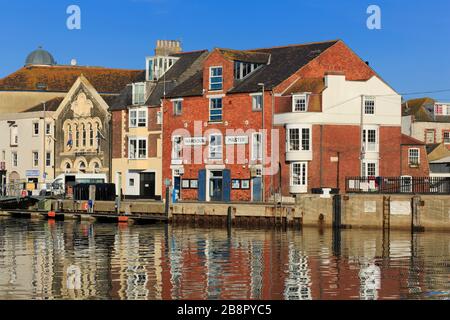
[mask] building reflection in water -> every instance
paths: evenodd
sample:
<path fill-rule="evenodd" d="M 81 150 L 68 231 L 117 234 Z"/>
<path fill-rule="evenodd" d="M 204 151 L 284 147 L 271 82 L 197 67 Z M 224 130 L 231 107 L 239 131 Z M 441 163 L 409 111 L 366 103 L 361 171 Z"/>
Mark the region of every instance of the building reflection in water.
<path fill-rule="evenodd" d="M 295 299 L 412 299 L 417 298 L 440 299 L 450 297 L 449 265 L 450 235 L 443 233 L 424 233 L 411 235 L 407 232 L 392 232 L 387 235 L 379 231 L 345 230 L 337 232 L 306 228 L 300 231 L 255 230 L 233 229 L 230 233 L 226 230 L 157 225 L 138 226 L 23 220 L 1 218 L 0 226 L 0 299 Z"/>

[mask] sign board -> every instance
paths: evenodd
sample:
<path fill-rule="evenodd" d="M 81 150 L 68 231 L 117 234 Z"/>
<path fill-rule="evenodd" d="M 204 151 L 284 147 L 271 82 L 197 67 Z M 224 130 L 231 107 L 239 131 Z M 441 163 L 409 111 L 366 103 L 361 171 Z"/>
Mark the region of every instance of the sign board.
<path fill-rule="evenodd" d="M 330 161 L 333 162 L 338 162 L 339 160 L 339 158 L 337 157 L 330 157 Z"/>
<path fill-rule="evenodd" d="M 39 177 L 40 175 L 40 171 L 38 170 L 26 170 L 26 177 Z"/>
<path fill-rule="evenodd" d="M 204 137 L 188 137 L 184 138 L 184 144 L 187 146 L 195 146 L 206 145 L 206 138 Z"/>
<path fill-rule="evenodd" d="M 391 215 L 410 215 L 411 213 L 411 205 L 410 201 L 391 201 L 390 206 L 390 211 Z"/>
<path fill-rule="evenodd" d="M 248 144 L 249 142 L 249 137 L 247 136 L 226 136 L 225 140 L 225 144 L 230 145 L 236 144 L 239 145 L 244 144 Z"/>
<path fill-rule="evenodd" d="M 364 201 L 364 212 L 367 213 L 376 213 L 376 201 Z"/>

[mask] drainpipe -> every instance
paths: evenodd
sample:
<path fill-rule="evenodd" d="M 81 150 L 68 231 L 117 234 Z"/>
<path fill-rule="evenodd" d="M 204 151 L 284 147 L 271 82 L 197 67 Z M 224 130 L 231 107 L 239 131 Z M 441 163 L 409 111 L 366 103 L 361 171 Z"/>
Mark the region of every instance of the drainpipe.
<path fill-rule="evenodd" d="M 323 158 L 323 149 L 322 151 L 323 145 L 323 125 L 320 125 L 320 155 L 319 159 L 320 163 L 320 186 L 322 189 L 323 185 Z"/>

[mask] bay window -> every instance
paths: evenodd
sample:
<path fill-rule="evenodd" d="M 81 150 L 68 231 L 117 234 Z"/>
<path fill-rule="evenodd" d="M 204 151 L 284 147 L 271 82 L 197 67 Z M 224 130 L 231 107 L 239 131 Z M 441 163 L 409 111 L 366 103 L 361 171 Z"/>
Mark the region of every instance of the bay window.
<path fill-rule="evenodd" d="M 287 151 L 291 152 L 294 151 L 310 151 L 311 143 L 311 139 L 310 128 L 303 128 L 297 127 L 299 128 L 292 128 L 288 129 L 288 142 Z"/>
<path fill-rule="evenodd" d="M 290 182 L 291 186 L 306 186 L 307 184 L 307 162 L 293 162 L 295 163 L 291 163 L 291 180 Z"/>

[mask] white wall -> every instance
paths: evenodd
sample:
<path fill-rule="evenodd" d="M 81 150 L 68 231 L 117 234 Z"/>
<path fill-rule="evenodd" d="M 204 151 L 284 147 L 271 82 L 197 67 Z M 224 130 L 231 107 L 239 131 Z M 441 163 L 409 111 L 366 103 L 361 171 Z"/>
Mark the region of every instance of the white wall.
<path fill-rule="evenodd" d="M 292 113 L 293 112 L 275 115 L 275 124 L 292 124 L 296 123 L 309 124 L 330 124 L 359 125 L 361 116 L 361 95 L 371 96 L 375 96 L 376 105 L 374 115 L 364 115 L 364 124 L 375 124 L 387 126 L 401 126 L 401 96 L 380 79 L 375 76 L 366 81 L 346 81 L 345 76 L 341 75 L 326 75 L 325 80 L 326 88 L 323 92 L 322 97 L 322 112 Z"/>
<path fill-rule="evenodd" d="M 450 130 L 450 123 L 428 122 L 413 122 L 411 126 L 411 136 L 421 141 L 425 142 L 425 130 L 428 129 L 435 129 L 435 135 L 436 143 L 441 143 L 443 140 L 443 135 L 442 131 L 445 130 Z"/>
<path fill-rule="evenodd" d="M 0 144 L 0 160 L 5 162 L 7 173 L 7 182 L 9 182 L 9 176 L 14 170 L 20 175 L 20 179 L 24 180 L 27 179 L 26 174 L 26 170 L 39 170 L 40 174 L 39 182 L 43 182 L 43 167 L 45 159 L 44 148 L 44 122 L 42 118 L 43 112 L 32 112 L 28 113 L 22 113 L 6 114 L 0 115 L 0 131 L 1 135 Z M 52 127 L 51 138 L 46 137 L 45 142 L 45 150 L 52 152 L 51 167 L 46 167 L 47 177 L 46 182 L 52 182 L 54 178 L 54 123 L 51 117 L 52 112 L 46 112 L 46 123 L 51 123 Z M 10 127 L 9 121 L 14 121 L 18 128 L 18 146 L 11 146 Z M 33 167 L 33 151 L 39 152 L 39 163 L 38 167 Z M 13 168 L 11 155 L 14 150 L 18 155 L 18 166 Z M 33 136 L 33 123 L 38 121 L 40 125 L 38 136 Z M 5 151 L 5 159 L 3 159 L 3 151 Z"/>

